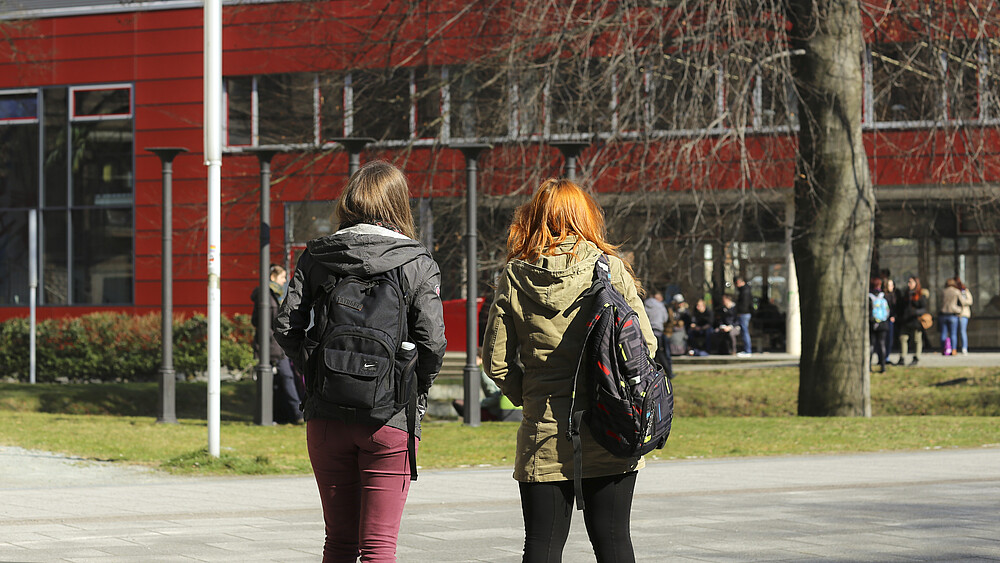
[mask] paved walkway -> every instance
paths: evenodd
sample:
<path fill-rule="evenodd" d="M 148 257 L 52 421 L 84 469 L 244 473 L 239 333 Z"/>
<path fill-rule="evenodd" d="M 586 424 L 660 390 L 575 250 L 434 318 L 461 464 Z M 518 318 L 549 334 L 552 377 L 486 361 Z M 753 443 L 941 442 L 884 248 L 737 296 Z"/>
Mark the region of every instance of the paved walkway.
<path fill-rule="evenodd" d="M 676 372 L 693 371 L 706 371 L 724 369 L 765 367 L 794 367 L 799 365 L 799 357 L 783 353 L 755 353 L 748 358 L 718 355 L 702 357 L 686 356 L 674 356 L 673 367 Z M 922 353 L 918 366 L 923 367 L 993 367 L 1000 366 L 1000 352 L 992 351 L 983 352 L 975 351 L 966 355 L 944 356 L 939 353 L 928 352 Z M 893 352 L 888 359 L 895 364 L 899 359 L 899 352 Z M 889 369 L 904 370 L 908 367 L 891 365 Z M 912 354 L 906 358 L 907 364 L 912 360 Z"/>
<path fill-rule="evenodd" d="M 833 562 L 950 561 L 1000 562 L 1000 444 L 976 449 L 846 455 L 651 462 L 639 475 L 633 513 L 633 534 L 639 561 L 828 561 Z M 250 478 L 185 478 L 11 448 L 0 451 L 0 561 L 50 562 L 55 561 L 319 561 L 323 531 L 320 508 L 312 477 Z M 517 489 L 508 469 L 424 471 L 412 488 L 403 521 L 398 554 L 400 562 L 519 562 L 522 533 Z M 577 515 L 564 558 L 569 563 L 593 561 L 581 518 Z"/>

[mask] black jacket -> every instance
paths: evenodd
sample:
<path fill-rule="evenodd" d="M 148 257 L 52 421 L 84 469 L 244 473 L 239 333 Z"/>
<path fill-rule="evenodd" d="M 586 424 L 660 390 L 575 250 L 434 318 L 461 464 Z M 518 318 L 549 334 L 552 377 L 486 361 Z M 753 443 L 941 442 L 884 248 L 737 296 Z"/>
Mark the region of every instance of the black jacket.
<path fill-rule="evenodd" d="M 918 317 L 928 312 L 927 309 L 927 299 L 921 295 L 914 299 L 914 295 L 912 291 L 907 291 L 899 303 L 900 315 L 901 319 L 897 317 L 897 322 L 901 321 L 906 328 L 920 328 Z"/>
<path fill-rule="evenodd" d="M 737 293 L 735 307 L 737 314 L 753 314 L 753 300 L 750 285 L 746 283 L 741 287 L 737 288 Z"/>
<path fill-rule="evenodd" d="M 426 395 L 441 367 L 446 346 L 440 288 L 440 271 L 438 265 L 419 242 L 384 228 L 366 224 L 359 224 L 310 241 L 298 262 L 285 299 L 274 322 L 274 336 L 283 349 L 301 366 L 307 366 L 306 357 L 319 338 L 318 330 L 311 327 L 311 314 L 314 297 L 320 294 L 319 288 L 331 276 L 357 275 L 364 276 L 385 272 L 401 266 L 407 290 L 409 340 L 415 343 L 418 356 L 416 371 L 418 391 L 421 395 L 421 403 L 426 405 Z M 406 430 L 405 411 L 400 411 L 387 424 L 392 427 Z M 304 416 L 310 418 L 309 402 L 307 398 Z"/>
<path fill-rule="evenodd" d="M 738 324 L 737 319 L 738 314 L 736 311 L 735 306 L 730 308 L 724 306 L 720 307 L 715 315 L 715 326 L 718 327 L 725 325 L 734 326 Z"/>
<path fill-rule="evenodd" d="M 693 310 L 690 321 L 688 326 L 688 330 L 711 330 L 715 324 L 715 319 L 714 314 L 711 310 L 706 308 L 705 312 L 700 312 L 696 309 Z"/>
<path fill-rule="evenodd" d="M 254 304 L 252 315 L 252 323 L 255 329 L 255 338 L 252 346 L 255 352 L 258 352 L 260 338 L 258 333 L 259 323 L 258 325 L 260 303 L 259 298 L 260 288 L 258 287 L 251 292 L 251 300 Z M 272 333 L 270 340 L 270 361 L 272 365 L 276 365 L 280 360 L 287 356 L 280 346 Z M 269 306 L 271 326 L 274 326 L 274 321 L 277 316 L 280 303 L 280 294 L 274 293 L 274 287 L 270 287 L 268 293 L 271 300 Z"/>

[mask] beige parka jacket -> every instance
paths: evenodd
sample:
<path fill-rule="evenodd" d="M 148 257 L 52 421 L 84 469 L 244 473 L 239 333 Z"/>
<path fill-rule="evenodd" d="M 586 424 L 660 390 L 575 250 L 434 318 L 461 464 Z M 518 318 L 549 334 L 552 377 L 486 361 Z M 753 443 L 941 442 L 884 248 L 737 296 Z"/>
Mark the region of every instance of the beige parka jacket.
<path fill-rule="evenodd" d="M 586 318 L 576 314 L 587 306 L 578 298 L 591 284 L 595 264 L 602 251 L 588 241 L 581 242 L 575 250 L 576 256 L 568 254 L 577 238 L 571 236 L 559 248 L 560 255 L 542 256 L 535 264 L 513 259 L 506 265 L 500 277 L 484 338 L 484 366 L 487 373 L 515 405 L 523 405 L 523 419 L 517 433 L 514 478 L 521 482 L 573 480 L 573 443 L 566 437 L 574 372 L 583 349 Z M 583 453 L 583 478 L 620 474 L 643 468 L 643 458 L 626 459 L 615 457 L 592 439 L 585 423 L 581 430 Z M 639 316 L 641 329 L 651 354 L 656 354 L 656 341 L 634 283 L 620 258 L 609 256 L 612 283 L 623 295 Z M 580 390 L 577 394 L 577 408 L 589 408 L 589 398 Z M 588 389 L 589 384 L 581 372 L 578 390 Z"/>

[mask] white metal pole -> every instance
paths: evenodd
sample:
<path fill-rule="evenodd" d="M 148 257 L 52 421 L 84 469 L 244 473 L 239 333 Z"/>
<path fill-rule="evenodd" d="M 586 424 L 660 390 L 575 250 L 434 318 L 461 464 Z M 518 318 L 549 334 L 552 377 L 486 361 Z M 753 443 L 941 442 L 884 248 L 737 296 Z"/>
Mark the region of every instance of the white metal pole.
<path fill-rule="evenodd" d="M 795 356 L 801 356 L 801 313 L 798 288 L 798 282 L 792 245 L 792 240 L 794 225 L 795 209 L 794 198 L 790 197 L 786 202 L 786 236 L 787 270 L 786 274 L 787 286 L 786 338 L 786 353 Z"/>
<path fill-rule="evenodd" d="M 29 238 L 28 242 L 29 252 L 28 260 L 30 319 L 29 354 L 30 358 L 29 380 L 31 384 L 36 383 L 36 369 L 37 365 L 36 350 L 36 313 L 38 278 L 37 273 L 38 269 L 37 210 L 31 209 L 28 215 L 28 224 Z"/>
<path fill-rule="evenodd" d="M 205 0 L 204 9 L 204 93 L 204 146 L 205 162 L 208 167 L 208 358 L 207 420 L 208 432 L 208 454 L 213 457 L 220 456 L 220 398 L 221 266 L 221 168 L 222 160 L 221 143 L 222 121 L 222 15 L 221 0 Z"/>

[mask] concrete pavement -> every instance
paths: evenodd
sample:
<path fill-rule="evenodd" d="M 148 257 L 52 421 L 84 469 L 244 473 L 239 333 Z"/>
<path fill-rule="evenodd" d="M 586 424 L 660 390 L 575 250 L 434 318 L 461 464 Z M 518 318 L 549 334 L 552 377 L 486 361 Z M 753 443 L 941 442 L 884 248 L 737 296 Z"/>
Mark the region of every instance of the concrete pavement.
<path fill-rule="evenodd" d="M 633 510 L 633 536 L 639 561 L 959 561 L 1000 562 L 1000 448 L 999 444 L 981 448 L 830 456 L 806 456 L 651 462 L 639 475 Z M 0 466 L 21 465 L 23 471 L 0 472 L 0 561 L 188 561 L 319 561 L 323 532 L 319 502 L 312 477 L 248 478 L 186 478 L 0 447 Z M 400 562 L 519 562 L 523 533 L 517 489 L 509 468 L 424 471 L 411 490 L 403 519 L 398 554 Z M 563 557 L 569 563 L 594 561 L 579 512 Z"/>

